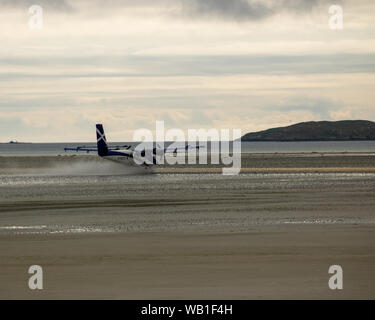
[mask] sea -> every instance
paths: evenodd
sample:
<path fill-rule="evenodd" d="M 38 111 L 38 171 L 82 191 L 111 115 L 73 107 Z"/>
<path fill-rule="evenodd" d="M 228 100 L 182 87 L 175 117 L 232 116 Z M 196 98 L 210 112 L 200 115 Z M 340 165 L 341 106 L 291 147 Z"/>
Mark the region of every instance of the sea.
<path fill-rule="evenodd" d="M 365 153 L 375 153 L 375 141 L 305 141 L 301 142 L 241 142 L 241 153 L 304 153 L 323 152 L 354 153 L 358 152 Z M 45 155 L 54 156 L 76 153 L 73 151 L 69 151 L 65 152 L 63 148 L 67 147 L 74 148 L 79 146 L 90 147 L 96 147 L 95 143 L 90 142 L 74 143 L 69 142 L 65 143 L 0 143 L 0 156 L 41 156 Z M 115 142 L 109 145 L 116 146 L 122 146 L 127 145 L 136 146 L 138 143 L 130 142 Z M 165 143 L 166 148 L 170 143 Z M 210 149 L 210 145 L 208 144 L 208 149 Z"/>

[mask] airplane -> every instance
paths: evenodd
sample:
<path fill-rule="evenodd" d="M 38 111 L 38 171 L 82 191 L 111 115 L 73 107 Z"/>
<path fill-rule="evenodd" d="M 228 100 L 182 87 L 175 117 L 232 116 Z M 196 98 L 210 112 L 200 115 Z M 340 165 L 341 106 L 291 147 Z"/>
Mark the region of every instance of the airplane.
<path fill-rule="evenodd" d="M 118 146 L 108 146 L 102 123 L 96 125 L 97 148 L 91 147 L 84 147 L 86 146 L 71 148 L 66 146 L 64 149 L 65 153 L 67 151 L 86 152 L 88 153 L 93 152 L 97 152 L 98 156 L 104 159 L 109 160 L 127 165 L 137 165 L 136 161 L 133 159 L 137 158 L 143 160 L 142 166 L 147 168 L 151 166 L 160 164 L 156 157 L 170 152 L 176 154 L 180 150 L 198 149 L 202 146 L 194 146 L 186 145 L 185 147 L 169 148 L 162 148 L 158 145 L 148 152 L 144 149 L 140 150 L 137 150 L 133 147 L 128 145 Z M 151 155 L 152 159 L 147 159 Z"/>

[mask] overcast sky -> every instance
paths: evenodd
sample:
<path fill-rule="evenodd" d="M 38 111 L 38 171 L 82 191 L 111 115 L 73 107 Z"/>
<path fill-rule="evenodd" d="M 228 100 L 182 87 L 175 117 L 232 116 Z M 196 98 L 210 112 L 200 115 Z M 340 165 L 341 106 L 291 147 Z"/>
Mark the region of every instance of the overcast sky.
<path fill-rule="evenodd" d="M 94 123 L 104 123 L 108 140 L 131 142 L 134 130 L 141 128 L 154 129 L 156 120 L 165 120 L 167 128 L 241 128 L 243 133 L 310 120 L 375 119 L 375 1 L 371 0 L 158 0 L 0 0 L 0 141 L 95 141 Z M 340 4 L 344 11 L 344 30 L 331 30 L 328 24 L 330 17 L 328 10 L 332 4 Z M 43 29 L 29 29 L 28 22 L 30 15 L 27 9 L 35 3 L 43 8 Z"/>

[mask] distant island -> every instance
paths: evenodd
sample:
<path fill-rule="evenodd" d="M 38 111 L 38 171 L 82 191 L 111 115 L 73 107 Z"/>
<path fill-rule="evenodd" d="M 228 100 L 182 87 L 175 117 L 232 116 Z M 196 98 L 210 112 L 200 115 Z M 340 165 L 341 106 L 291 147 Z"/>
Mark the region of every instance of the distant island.
<path fill-rule="evenodd" d="M 290 126 L 274 128 L 257 132 L 248 133 L 241 138 L 242 141 L 330 141 L 371 140 L 375 140 L 375 122 L 363 120 L 346 120 L 342 121 L 323 121 L 313 122 L 315 121 L 298 123 Z"/>

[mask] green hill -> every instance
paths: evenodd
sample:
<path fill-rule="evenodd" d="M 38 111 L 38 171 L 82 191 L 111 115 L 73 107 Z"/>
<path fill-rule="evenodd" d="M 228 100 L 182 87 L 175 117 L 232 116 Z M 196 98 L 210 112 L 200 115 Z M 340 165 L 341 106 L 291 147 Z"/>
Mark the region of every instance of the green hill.
<path fill-rule="evenodd" d="M 332 121 L 306 122 L 300 123 L 285 127 L 279 127 L 257 132 L 249 133 L 242 137 L 242 141 L 336 141 L 359 140 L 375 140 L 375 122 L 362 120 L 346 120 L 342 121 L 330 122 Z"/>

